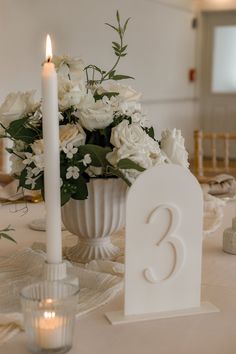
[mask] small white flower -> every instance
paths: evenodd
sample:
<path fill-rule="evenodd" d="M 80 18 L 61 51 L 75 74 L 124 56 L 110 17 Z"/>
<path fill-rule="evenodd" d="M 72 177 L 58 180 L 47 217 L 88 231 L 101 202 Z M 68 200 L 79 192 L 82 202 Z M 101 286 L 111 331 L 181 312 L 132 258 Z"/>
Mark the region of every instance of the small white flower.
<path fill-rule="evenodd" d="M 63 147 L 63 150 L 66 155 L 66 156 L 68 159 L 72 159 L 74 154 L 76 154 L 78 150 L 78 148 L 74 147 L 72 143 L 68 143 L 67 145 Z"/>
<path fill-rule="evenodd" d="M 31 177 L 30 177 L 26 179 L 25 184 L 27 185 L 31 185 L 31 189 L 34 189 L 36 185 L 36 180 Z"/>
<path fill-rule="evenodd" d="M 79 168 L 76 166 L 71 166 L 67 168 L 66 179 L 71 179 L 69 178 L 78 179 L 80 174 L 79 173 Z"/>
<path fill-rule="evenodd" d="M 27 173 L 27 179 L 30 178 L 34 177 L 33 176 L 33 172 L 31 167 L 27 167 L 26 169 Z"/>
<path fill-rule="evenodd" d="M 25 157 L 27 158 L 23 160 L 23 164 L 26 165 L 28 165 L 32 163 L 34 158 L 32 153 L 25 152 Z"/>
<path fill-rule="evenodd" d="M 44 155 L 42 154 L 40 155 L 35 155 L 33 160 L 37 168 L 39 168 L 41 171 L 44 167 Z"/>
<path fill-rule="evenodd" d="M 82 161 L 84 165 L 85 166 L 89 165 L 92 161 L 90 154 L 86 154 L 85 156 L 84 154 L 84 157 Z"/>
<path fill-rule="evenodd" d="M 34 167 L 32 170 L 33 175 L 36 176 L 40 173 L 42 169 L 38 167 Z"/>

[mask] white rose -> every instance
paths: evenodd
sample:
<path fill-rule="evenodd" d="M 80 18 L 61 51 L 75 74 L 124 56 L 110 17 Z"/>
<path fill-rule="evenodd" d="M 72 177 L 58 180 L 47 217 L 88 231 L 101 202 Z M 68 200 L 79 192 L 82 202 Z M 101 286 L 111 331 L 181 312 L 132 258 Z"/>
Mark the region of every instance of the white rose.
<path fill-rule="evenodd" d="M 86 91 L 85 85 L 81 82 L 77 84 L 75 84 L 71 81 L 67 79 L 63 78 L 62 78 L 58 80 L 58 89 L 59 107 L 62 111 L 72 106 L 78 105 L 80 102 L 82 96 L 85 95 Z"/>
<path fill-rule="evenodd" d="M 90 131 L 97 129 L 101 129 L 105 128 L 112 123 L 113 119 L 113 110 L 107 99 L 105 97 L 104 99 L 95 101 L 95 100 L 90 90 L 86 95 L 82 97 L 80 103 L 77 107 L 77 111 L 75 115 L 80 119 L 80 122 L 83 127 Z"/>
<path fill-rule="evenodd" d="M 180 130 L 173 129 L 172 131 L 168 130 L 162 132 L 161 144 L 161 148 L 162 150 L 165 154 L 168 160 L 172 163 L 181 165 L 186 168 L 190 167 L 189 166 L 188 159 L 188 154 L 185 148 L 184 142 L 184 138 L 182 137 L 181 132 Z"/>
<path fill-rule="evenodd" d="M 141 95 L 141 93 L 139 93 L 129 86 L 124 85 L 119 83 L 115 81 L 111 81 L 107 82 L 102 83 L 102 85 L 97 88 L 98 93 L 100 94 L 108 92 L 114 92 L 119 93 L 119 98 L 124 101 L 137 101 L 140 99 Z"/>
<path fill-rule="evenodd" d="M 80 124 L 76 123 L 78 124 L 74 124 L 60 125 L 59 127 L 60 143 L 61 147 L 63 147 L 67 145 L 68 143 L 72 143 L 74 145 L 73 146 L 77 147 L 85 144 L 86 136 L 86 135 L 83 129 Z"/>
<path fill-rule="evenodd" d="M 25 115 L 29 113 L 31 113 L 36 109 L 37 105 L 33 100 L 33 98 L 35 91 L 27 91 L 29 92 L 19 93 L 21 92 L 7 94 L 8 95 L 3 103 L 0 108 L 0 121 L 3 125 L 4 127 L 8 128 L 10 123 L 15 120 L 21 118 Z"/>
<path fill-rule="evenodd" d="M 62 149 L 69 143 L 73 144 L 73 146 L 77 146 L 86 144 L 85 143 L 86 136 L 84 131 L 82 127 L 78 124 L 72 125 L 74 124 L 68 124 L 66 125 L 60 125 L 59 127 L 60 149 Z M 41 168 L 43 165 L 44 143 L 43 139 L 39 139 L 39 140 L 34 141 L 34 143 L 30 145 L 32 149 L 33 153 L 32 160 L 37 166 Z"/>
<path fill-rule="evenodd" d="M 55 65 L 59 78 L 60 76 L 68 78 L 70 75 L 71 79 L 77 80 L 81 80 L 84 75 L 84 63 L 81 59 L 75 58 L 71 58 L 67 56 L 53 56 L 53 60 L 52 60 Z"/>
<path fill-rule="evenodd" d="M 113 151 L 107 154 L 107 160 L 113 165 L 117 165 L 118 161 L 122 159 L 127 158 L 137 163 L 144 168 L 148 168 L 152 167 L 155 163 L 162 163 L 164 160 L 161 151 L 157 142 L 150 137 L 148 135 L 138 124 L 134 123 L 130 124 L 127 120 L 123 120 L 121 123 L 112 129 L 111 137 L 110 142 L 114 147 Z"/>

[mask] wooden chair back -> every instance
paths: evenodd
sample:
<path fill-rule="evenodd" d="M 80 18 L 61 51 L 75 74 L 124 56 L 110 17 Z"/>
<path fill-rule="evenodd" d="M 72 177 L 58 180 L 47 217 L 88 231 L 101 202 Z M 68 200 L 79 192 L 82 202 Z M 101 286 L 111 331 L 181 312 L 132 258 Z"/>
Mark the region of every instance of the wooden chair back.
<path fill-rule="evenodd" d="M 230 145 L 233 140 L 236 140 L 236 133 L 220 132 L 204 132 L 201 130 L 196 130 L 194 133 L 194 173 L 198 179 L 204 179 L 204 177 L 211 176 L 221 173 L 228 173 L 236 175 L 236 160 L 230 157 Z M 223 151 L 220 157 L 217 154 L 217 143 L 221 141 L 221 145 L 223 145 Z M 210 143 L 210 150 L 209 148 L 206 155 L 204 152 L 204 143 L 207 139 Z"/>
<path fill-rule="evenodd" d="M 4 168 L 4 153 L 5 155 L 4 146 L 3 139 L 0 139 L 0 172 L 3 172 Z"/>

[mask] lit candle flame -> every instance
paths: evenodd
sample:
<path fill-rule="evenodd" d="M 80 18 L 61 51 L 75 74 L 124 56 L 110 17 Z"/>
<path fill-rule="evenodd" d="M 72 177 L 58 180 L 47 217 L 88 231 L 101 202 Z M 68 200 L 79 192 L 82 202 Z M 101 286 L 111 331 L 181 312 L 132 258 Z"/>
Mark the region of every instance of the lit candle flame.
<path fill-rule="evenodd" d="M 50 62 L 52 58 L 52 48 L 51 39 L 49 35 L 47 33 L 46 42 L 46 61 Z"/>
<path fill-rule="evenodd" d="M 48 311 L 44 312 L 44 318 L 46 319 L 50 319 L 55 318 L 55 312 L 51 312 Z"/>

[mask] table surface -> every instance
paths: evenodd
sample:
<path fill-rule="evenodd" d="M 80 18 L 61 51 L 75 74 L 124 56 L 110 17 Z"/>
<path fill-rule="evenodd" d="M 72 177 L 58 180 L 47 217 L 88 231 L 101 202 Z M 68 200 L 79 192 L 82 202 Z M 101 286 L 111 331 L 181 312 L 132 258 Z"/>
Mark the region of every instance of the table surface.
<path fill-rule="evenodd" d="M 211 302 L 221 309 L 219 313 L 177 318 L 173 318 L 113 326 L 109 324 L 104 315 L 108 311 L 122 309 L 122 294 L 105 306 L 77 320 L 76 324 L 73 348 L 69 353 L 74 354 L 204 354 L 236 354 L 236 256 L 222 252 L 222 238 L 223 230 L 231 225 L 231 221 L 235 214 L 235 202 L 228 202 L 224 209 L 224 220 L 222 226 L 210 237 L 203 242 L 202 289 L 202 300 Z M 10 224 L 16 229 L 14 236 L 17 241 L 17 245 L 5 240 L 1 240 L 0 256 L 5 256 L 20 248 L 28 246 L 35 241 L 45 241 L 45 233 L 29 230 L 28 223 L 33 220 L 44 216 L 44 204 L 33 204 L 28 206 L 28 212 L 24 215 L 24 209 L 22 205 L 0 206 L 0 227 Z M 12 353 L 27 354 L 25 333 L 21 333 L 0 348 L 0 354 Z"/>

